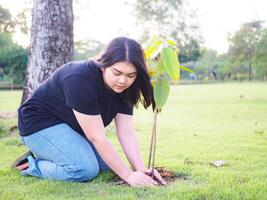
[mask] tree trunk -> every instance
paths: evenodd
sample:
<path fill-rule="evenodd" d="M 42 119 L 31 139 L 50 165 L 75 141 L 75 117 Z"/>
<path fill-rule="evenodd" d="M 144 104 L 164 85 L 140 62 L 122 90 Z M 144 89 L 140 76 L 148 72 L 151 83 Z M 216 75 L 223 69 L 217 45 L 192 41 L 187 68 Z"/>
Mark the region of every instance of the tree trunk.
<path fill-rule="evenodd" d="M 252 48 L 249 48 L 248 50 L 248 54 L 249 64 L 248 75 L 249 81 L 252 81 L 252 58 L 253 52 Z"/>
<path fill-rule="evenodd" d="M 251 58 L 249 61 L 249 67 L 248 71 L 249 81 L 252 81 L 252 69 Z"/>
<path fill-rule="evenodd" d="M 73 42 L 73 15 L 72 0 L 33 0 L 32 18 L 31 35 L 29 59 L 28 61 L 27 70 L 22 99 L 22 103 L 31 95 L 33 91 L 55 71 L 61 65 L 72 60 L 74 51 Z"/>

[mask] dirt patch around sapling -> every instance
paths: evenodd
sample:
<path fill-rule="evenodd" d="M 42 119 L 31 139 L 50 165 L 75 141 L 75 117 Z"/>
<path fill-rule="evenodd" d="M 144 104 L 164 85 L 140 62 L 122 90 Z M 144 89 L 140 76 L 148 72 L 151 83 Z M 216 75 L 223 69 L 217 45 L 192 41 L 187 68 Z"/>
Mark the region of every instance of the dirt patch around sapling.
<path fill-rule="evenodd" d="M 190 176 L 188 174 L 176 172 L 167 169 L 163 166 L 159 167 L 155 167 L 155 168 L 159 173 L 164 180 L 165 180 L 167 184 L 165 185 L 167 186 L 177 181 L 184 181 L 190 179 Z M 112 181 L 117 185 L 127 185 L 127 183 L 123 181 L 117 176 Z M 161 184 L 160 186 L 162 186 Z"/>
<path fill-rule="evenodd" d="M 162 167 L 155 167 L 155 169 L 159 172 L 161 176 L 167 183 L 167 185 L 179 180 L 188 180 L 190 178 L 188 174 L 176 172 L 166 169 L 163 165 Z"/>

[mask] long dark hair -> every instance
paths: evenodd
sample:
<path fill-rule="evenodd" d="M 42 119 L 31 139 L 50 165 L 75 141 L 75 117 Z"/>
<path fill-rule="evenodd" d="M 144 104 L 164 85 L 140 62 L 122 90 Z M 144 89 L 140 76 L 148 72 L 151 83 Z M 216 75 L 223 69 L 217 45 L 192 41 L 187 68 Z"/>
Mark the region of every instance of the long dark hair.
<path fill-rule="evenodd" d="M 128 62 L 135 66 L 137 71 L 137 75 L 136 79 L 132 85 L 127 89 L 121 93 L 121 94 L 127 103 L 137 106 L 138 102 L 141 102 L 144 107 L 145 108 L 149 107 L 152 103 L 153 110 L 155 108 L 155 104 L 153 94 L 153 88 L 151 84 L 146 65 L 144 53 L 143 49 L 139 43 L 132 39 L 124 37 L 119 37 L 114 39 L 109 43 L 104 51 L 101 55 L 99 59 L 97 59 L 97 66 L 101 68 L 105 68 L 109 67 L 118 62 Z"/>

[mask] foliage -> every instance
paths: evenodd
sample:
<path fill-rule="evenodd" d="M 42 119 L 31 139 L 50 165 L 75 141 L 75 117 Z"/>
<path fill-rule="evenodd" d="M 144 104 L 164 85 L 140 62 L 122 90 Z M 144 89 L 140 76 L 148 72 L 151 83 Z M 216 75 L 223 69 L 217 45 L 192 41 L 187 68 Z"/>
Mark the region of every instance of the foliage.
<path fill-rule="evenodd" d="M 14 26 L 19 29 L 22 33 L 27 34 L 29 34 L 30 25 L 29 24 L 30 19 L 29 18 L 31 12 L 30 8 L 23 8 L 19 14 L 15 17 L 14 22 Z"/>
<path fill-rule="evenodd" d="M 139 23 L 143 25 L 144 34 L 142 40 L 146 41 L 150 38 L 155 35 L 164 35 L 169 38 L 173 39 L 177 44 L 177 46 L 180 50 L 179 58 L 181 62 L 194 61 L 199 57 L 199 44 L 202 40 L 199 31 L 199 26 L 193 21 L 196 17 L 196 12 L 193 10 L 187 8 L 185 2 L 182 0 L 165 0 L 159 1 L 141 0 L 137 0 L 135 6 L 135 14 Z"/>
<path fill-rule="evenodd" d="M 191 61 L 197 61 L 197 60 L 200 56 L 200 46 L 199 42 L 195 39 L 192 38 L 181 47 L 183 48 L 179 48 L 180 52 L 179 53 L 179 60 L 181 63 L 185 63 Z"/>
<path fill-rule="evenodd" d="M 264 29 L 263 34 L 257 46 L 253 59 L 253 63 L 255 63 L 255 72 L 258 78 L 267 80 L 267 29 Z"/>
<path fill-rule="evenodd" d="M 202 79 L 205 77 L 209 77 L 210 75 L 210 70 L 215 67 L 218 61 L 217 56 L 217 52 L 213 50 L 209 49 L 207 49 L 203 48 L 202 50 L 201 48 L 201 56 L 198 61 L 195 68 L 194 67 L 194 72 L 195 72 L 198 78 L 198 79 Z"/>
<path fill-rule="evenodd" d="M 79 41 L 75 42 L 74 47 L 75 48 L 74 57 L 75 60 L 83 60 L 95 57 L 97 55 L 101 52 L 104 47 L 104 44 L 98 41 L 94 40 L 87 40 L 85 41 Z"/>
<path fill-rule="evenodd" d="M 13 42 L 12 38 L 12 34 L 13 34 L 16 28 L 20 28 L 22 32 L 27 33 L 26 20 L 26 10 L 24 10 L 17 16 L 13 19 L 9 11 L 0 5 L 0 50 L 1 48 L 0 55 L 0 80 L 9 81 L 16 84 L 22 84 L 24 81 L 27 62 L 28 56 L 28 50 L 20 46 Z"/>
<path fill-rule="evenodd" d="M 262 35 L 262 21 L 251 21 L 253 22 L 244 23 L 241 27 L 239 31 L 235 32 L 235 34 L 234 35 L 229 37 L 230 46 L 229 51 L 230 54 L 232 58 L 232 62 L 246 63 L 248 67 L 248 76 L 250 81 L 252 78 L 252 61 L 254 54 L 255 56 L 255 51 L 256 47 L 261 39 Z"/>
<path fill-rule="evenodd" d="M 201 51 L 201 56 L 196 63 L 194 69 L 194 71 L 199 79 L 203 79 L 216 80 L 221 80 L 223 81 L 227 79 L 231 79 L 234 73 L 233 70 L 233 66 L 230 61 L 229 56 L 226 54 L 218 55 L 216 51 L 211 49 L 202 48 Z"/>
<path fill-rule="evenodd" d="M 13 29 L 13 24 L 11 20 L 11 15 L 9 11 L 10 10 L 3 8 L 0 4 L 0 32 L 7 32 Z"/>
<path fill-rule="evenodd" d="M 266 79 L 267 75 L 266 71 L 267 62 L 266 58 L 267 52 L 267 37 L 266 35 L 267 29 L 263 28 L 262 21 L 254 21 L 245 23 L 241 26 L 240 30 L 236 31 L 233 35 L 229 36 L 230 47 L 228 52 L 224 54 L 218 55 L 216 51 L 209 49 L 202 48 L 200 52 L 200 56 L 198 60 L 193 64 L 196 75 L 198 79 L 205 80 L 237 80 L 242 81 L 247 79 L 251 80 L 253 74 L 254 78 Z"/>
<path fill-rule="evenodd" d="M 160 37 L 154 37 L 149 41 L 145 50 L 145 54 L 148 64 L 150 77 L 152 78 L 152 82 L 154 89 L 154 95 L 156 104 L 156 108 L 160 110 L 166 102 L 168 98 L 169 92 L 169 86 L 171 81 L 177 82 L 180 77 L 180 66 L 178 58 L 178 49 L 175 42 L 171 40 L 166 39 L 166 38 L 162 36 Z"/>
<path fill-rule="evenodd" d="M 223 55 L 218 56 L 218 61 L 215 66 L 215 71 L 217 74 L 217 79 L 222 80 L 229 80 L 233 78 L 233 65 L 231 63 L 227 54 L 223 54 Z"/>
<path fill-rule="evenodd" d="M 17 84 L 21 84 L 24 82 L 27 63 L 28 55 L 28 50 L 14 43 L 13 42 L 11 38 L 11 33 L 5 33 L 0 33 L 0 49 L 1 47 L 0 56 L 0 70 L 1 68 L 0 74 L 0 78 L 12 80 L 13 83 Z"/>
<path fill-rule="evenodd" d="M 10 10 L 3 8 L 0 4 L 0 32 L 14 32 L 19 31 L 25 34 L 27 34 L 29 33 L 29 29 L 30 13 L 31 12 L 29 8 L 23 8 L 16 16 L 12 17 L 12 16 L 9 11 Z M 26 1 L 25 3 L 27 4 Z"/>
<path fill-rule="evenodd" d="M 13 43 L 12 38 L 12 34 L 8 32 L 1 32 L 0 35 L 0 46 L 1 50 L 7 47 L 12 45 Z"/>

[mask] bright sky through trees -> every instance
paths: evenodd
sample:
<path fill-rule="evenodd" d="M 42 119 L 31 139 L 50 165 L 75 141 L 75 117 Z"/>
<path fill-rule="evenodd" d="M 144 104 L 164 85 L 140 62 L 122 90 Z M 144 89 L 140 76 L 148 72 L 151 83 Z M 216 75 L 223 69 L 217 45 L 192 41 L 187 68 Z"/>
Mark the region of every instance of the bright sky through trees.
<path fill-rule="evenodd" d="M 192 6 L 190 7 L 198 9 L 198 20 L 205 42 L 205 46 L 216 50 L 221 53 L 227 51 L 228 44 L 227 40 L 228 32 L 232 33 L 239 29 L 240 24 L 253 20 L 267 20 L 267 11 L 266 13 L 267 4 L 267 0 L 200 0 L 186 0 Z M 75 22 L 75 35 L 76 39 L 94 39 L 106 42 L 119 35 L 127 35 L 136 38 L 140 35 L 141 31 L 136 27 L 131 7 L 122 3 L 126 0 L 115 0 L 111 1 L 103 0 L 79 0 L 80 5 L 78 7 L 74 7 L 75 13 L 79 16 L 79 20 Z M 0 5 L 10 10 L 12 14 L 18 13 L 24 6 L 24 0 L 0 0 Z M 21 43 L 22 41 L 21 37 L 17 37 L 18 42 Z M 132 3 L 135 0 L 131 0 Z"/>

